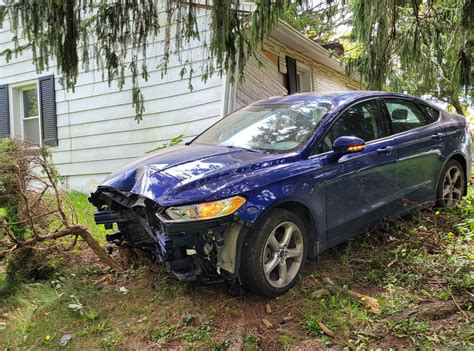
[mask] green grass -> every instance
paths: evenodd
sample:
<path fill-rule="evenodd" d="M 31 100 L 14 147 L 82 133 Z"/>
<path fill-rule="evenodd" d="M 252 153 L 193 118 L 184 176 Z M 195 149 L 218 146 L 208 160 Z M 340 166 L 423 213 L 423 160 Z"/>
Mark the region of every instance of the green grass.
<path fill-rule="evenodd" d="M 245 340 L 245 346 L 247 350 L 256 350 L 259 348 L 260 344 L 260 339 L 257 335 L 253 333 L 250 333 L 246 335 Z"/>
<path fill-rule="evenodd" d="M 94 213 L 96 212 L 96 208 L 88 201 L 88 195 L 82 193 L 73 191 L 68 193 L 71 204 L 77 216 L 77 221 L 88 228 L 93 236 L 102 243 L 106 242 L 105 241 L 105 236 L 109 231 L 105 229 L 102 225 L 96 225 L 94 219 Z"/>

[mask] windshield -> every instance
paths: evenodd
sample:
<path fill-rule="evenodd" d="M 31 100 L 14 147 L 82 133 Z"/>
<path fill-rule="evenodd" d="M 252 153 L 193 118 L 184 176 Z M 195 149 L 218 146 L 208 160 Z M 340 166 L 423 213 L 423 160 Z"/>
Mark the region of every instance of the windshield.
<path fill-rule="evenodd" d="M 309 101 L 292 104 L 262 104 L 250 105 L 237 111 L 222 119 L 195 139 L 194 143 L 215 145 L 270 152 L 287 152 L 295 150 L 306 144 L 321 121 L 330 110 L 331 106 L 328 102 Z"/>

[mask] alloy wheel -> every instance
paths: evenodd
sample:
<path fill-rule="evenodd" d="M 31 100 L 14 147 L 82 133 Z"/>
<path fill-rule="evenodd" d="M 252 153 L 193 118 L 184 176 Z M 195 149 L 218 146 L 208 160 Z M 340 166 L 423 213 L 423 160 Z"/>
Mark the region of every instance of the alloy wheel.
<path fill-rule="evenodd" d="M 462 198 L 463 186 L 463 182 L 461 170 L 457 166 L 452 166 L 447 171 L 443 182 L 442 199 L 445 206 L 449 208 L 453 208 L 457 206 Z"/>
<path fill-rule="evenodd" d="M 278 225 L 271 233 L 266 241 L 263 258 L 263 267 L 265 278 L 270 285 L 276 288 L 283 288 L 292 282 L 298 273 L 303 262 L 304 246 L 302 233 L 299 227 L 295 224 L 291 222 L 285 222 Z"/>

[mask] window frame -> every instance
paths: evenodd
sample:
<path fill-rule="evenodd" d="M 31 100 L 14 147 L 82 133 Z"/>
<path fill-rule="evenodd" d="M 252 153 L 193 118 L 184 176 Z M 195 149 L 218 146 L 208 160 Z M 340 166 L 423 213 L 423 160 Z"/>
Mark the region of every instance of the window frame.
<path fill-rule="evenodd" d="M 300 88 L 297 92 L 297 93 L 312 92 L 313 90 L 313 86 L 312 71 L 311 67 L 305 64 L 300 61 L 296 60 L 296 74 L 297 88 L 298 86 L 298 78 L 299 80 L 299 88 Z M 309 83 L 309 89 L 307 90 L 302 90 L 301 82 L 304 77 L 308 77 Z"/>
<path fill-rule="evenodd" d="M 438 108 L 428 104 L 429 103 L 421 102 L 415 102 L 419 107 L 421 111 L 425 114 L 427 118 L 432 118 L 426 110 L 426 108 L 430 108 L 437 111 L 438 113 L 438 117 L 435 121 L 431 122 L 425 126 L 427 126 L 438 122 L 441 120 L 442 111 Z"/>
<path fill-rule="evenodd" d="M 39 81 L 37 79 L 26 81 L 13 84 L 9 84 L 8 89 L 9 89 L 10 121 L 10 135 L 15 137 L 15 128 L 21 133 L 20 137 L 25 139 L 25 121 L 32 120 L 36 120 L 38 124 L 39 136 L 39 145 L 43 146 L 41 115 L 41 106 Z M 38 110 L 38 115 L 34 117 L 29 117 L 25 118 L 24 105 L 24 99 L 23 92 L 36 87 Z M 18 123 L 20 124 L 18 129 Z"/>
<path fill-rule="evenodd" d="M 346 111 L 355 106 L 359 104 L 372 101 L 376 103 L 378 109 L 382 120 L 382 124 L 385 136 L 381 138 L 374 139 L 370 141 L 366 142 L 366 146 L 371 144 L 387 138 L 391 137 L 391 125 L 384 110 L 382 108 L 382 104 L 381 97 L 370 97 L 365 99 L 359 100 L 351 104 L 338 113 L 338 114 L 331 122 L 325 131 L 322 135 L 315 143 L 311 150 L 309 158 L 314 158 L 314 157 L 326 154 L 333 152 L 333 150 L 322 152 L 320 151 L 322 142 L 326 137 L 329 132 L 336 122 Z"/>
<path fill-rule="evenodd" d="M 435 123 L 438 123 L 441 119 L 441 110 L 438 109 L 427 104 L 422 103 L 410 98 L 404 97 L 385 96 L 380 98 L 380 102 L 383 107 L 384 113 L 389 124 L 390 130 L 390 136 L 398 135 L 402 135 L 409 132 L 425 127 L 429 126 Z M 393 122 L 390 116 L 390 113 L 386 104 L 385 100 L 397 100 L 406 101 L 410 102 L 416 106 L 425 118 L 429 119 L 429 116 L 427 116 L 427 112 L 421 106 L 427 106 L 434 109 L 438 111 L 439 113 L 438 119 L 436 121 L 421 125 L 420 126 L 397 133 L 396 134 L 393 126 Z"/>

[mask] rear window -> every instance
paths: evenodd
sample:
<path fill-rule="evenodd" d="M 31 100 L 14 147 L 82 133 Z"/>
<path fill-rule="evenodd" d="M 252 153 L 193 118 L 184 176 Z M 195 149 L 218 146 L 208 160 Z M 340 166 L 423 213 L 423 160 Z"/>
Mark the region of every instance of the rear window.
<path fill-rule="evenodd" d="M 429 123 L 433 123 L 437 121 L 439 119 L 440 111 L 432 107 L 426 105 L 420 104 L 421 109 L 424 111 L 427 117 L 427 122 Z"/>
<path fill-rule="evenodd" d="M 392 124 L 395 134 L 407 131 L 422 126 L 429 124 L 428 117 L 419 108 L 415 103 L 409 100 L 401 99 L 394 99 L 390 98 L 388 99 L 384 99 Z"/>

